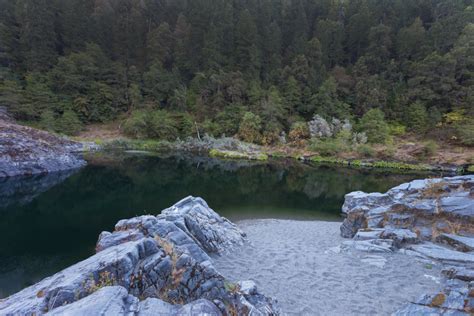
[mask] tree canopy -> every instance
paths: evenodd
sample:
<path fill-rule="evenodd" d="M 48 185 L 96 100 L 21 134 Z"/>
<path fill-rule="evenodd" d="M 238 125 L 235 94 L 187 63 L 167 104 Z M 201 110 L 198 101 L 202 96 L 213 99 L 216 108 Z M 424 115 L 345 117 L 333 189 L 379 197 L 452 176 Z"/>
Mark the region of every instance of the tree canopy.
<path fill-rule="evenodd" d="M 166 139 L 177 129 L 176 114 L 184 114 L 210 134 L 241 134 L 253 139 L 274 139 L 282 131 L 288 132 L 295 123 L 310 119 L 317 114 L 329 119 L 360 119 L 369 112 L 391 121 L 405 123 L 414 131 L 433 129 L 446 114 L 457 111 L 469 118 L 474 115 L 474 8 L 472 0 L 196 0 L 0 0 L 0 106 L 6 106 L 20 120 L 43 122 L 45 127 L 75 124 L 66 132 L 77 131 L 77 125 L 111 120 L 124 116 L 132 135 L 146 117 L 146 126 L 163 119 L 167 128 Z"/>

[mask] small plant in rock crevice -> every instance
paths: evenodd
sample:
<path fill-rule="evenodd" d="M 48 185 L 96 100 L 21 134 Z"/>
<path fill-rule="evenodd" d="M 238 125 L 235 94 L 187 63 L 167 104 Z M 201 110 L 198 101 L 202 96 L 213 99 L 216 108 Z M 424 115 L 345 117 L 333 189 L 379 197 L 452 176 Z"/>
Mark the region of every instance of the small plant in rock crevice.
<path fill-rule="evenodd" d="M 92 276 L 85 282 L 84 286 L 86 290 L 87 293 L 91 294 L 106 286 L 112 286 L 117 285 L 117 281 L 115 276 L 109 271 L 103 271 L 99 273 L 99 276 L 97 282 L 94 277 L 95 276 L 90 275 Z"/>
<path fill-rule="evenodd" d="M 156 235 L 154 239 L 164 252 L 170 258 L 172 266 L 171 271 L 169 282 L 167 282 L 165 286 L 159 290 L 159 297 L 166 301 L 176 304 L 180 304 L 184 303 L 180 301 L 180 299 L 178 303 L 175 299 L 170 299 L 168 295 L 169 291 L 177 289 L 182 279 L 183 275 L 186 270 L 184 267 L 179 269 L 176 267 L 180 254 L 176 250 L 173 244 L 157 235 Z"/>

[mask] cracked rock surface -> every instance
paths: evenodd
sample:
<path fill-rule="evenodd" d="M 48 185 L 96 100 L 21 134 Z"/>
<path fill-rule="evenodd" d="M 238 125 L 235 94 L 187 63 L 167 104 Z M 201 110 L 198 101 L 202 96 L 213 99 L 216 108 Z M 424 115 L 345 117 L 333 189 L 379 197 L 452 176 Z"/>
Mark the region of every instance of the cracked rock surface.
<path fill-rule="evenodd" d="M 442 290 L 434 294 L 427 294 L 403 307 L 394 315 L 474 315 L 474 175 L 461 176 L 432 179 L 416 180 L 396 186 L 385 193 L 375 193 L 353 192 L 346 195 L 342 210 L 347 216 L 340 228 L 341 236 L 354 239 L 342 243 L 343 247 L 366 252 L 400 251 L 429 264 L 440 266 L 444 277 L 444 285 Z"/>
<path fill-rule="evenodd" d="M 9 177 L 21 175 L 30 175 L 48 173 L 65 170 L 78 168 L 86 165 L 86 161 L 75 153 L 83 150 L 83 144 L 71 141 L 37 129 L 17 124 L 5 114 L 0 115 L 0 177 Z"/>
<path fill-rule="evenodd" d="M 242 245 L 245 241 L 245 235 L 231 222 L 215 213 L 201 198 L 187 197 L 164 211 L 159 216 L 142 216 L 118 222 L 114 232 L 103 232 L 99 237 L 96 254 L 1 301 L 0 302 L 0 314 L 60 314 L 83 315 L 87 314 L 122 315 L 147 315 L 163 313 L 171 315 L 194 315 L 195 311 L 212 315 L 229 314 L 247 315 L 251 314 L 262 315 L 278 314 L 279 310 L 276 301 L 259 293 L 252 281 L 232 283 L 225 279 L 214 267 L 209 253 L 223 254 L 233 246 Z"/>

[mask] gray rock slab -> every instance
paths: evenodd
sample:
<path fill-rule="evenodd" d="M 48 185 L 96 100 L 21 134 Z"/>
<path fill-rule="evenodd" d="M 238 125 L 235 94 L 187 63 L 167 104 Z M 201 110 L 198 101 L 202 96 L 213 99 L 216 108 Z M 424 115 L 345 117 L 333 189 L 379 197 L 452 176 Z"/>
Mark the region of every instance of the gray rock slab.
<path fill-rule="evenodd" d="M 474 281 L 474 269 L 470 269 L 463 267 L 447 267 L 442 270 L 443 274 L 449 278 L 462 280 L 467 282 Z"/>
<path fill-rule="evenodd" d="M 91 294 L 97 284 L 101 283 L 101 273 L 105 272 L 110 276 L 110 280 L 126 288 L 130 288 L 130 277 L 134 270 L 135 266 L 140 260 L 160 251 L 153 240 L 148 238 L 137 241 L 131 242 L 108 248 L 89 258 L 76 264 L 21 291 L 8 297 L 0 302 L 0 314 L 41 314 L 67 304 L 71 303 Z"/>
<path fill-rule="evenodd" d="M 410 249 L 432 259 L 438 260 L 443 262 L 457 264 L 463 264 L 471 266 L 474 265 L 474 254 L 470 253 L 466 253 L 452 250 L 435 244 L 426 242 L 426 243 L 416 245 L 412 245 L 408 248 Z"/>
<path fill-rule="evenodd" d="M 474 239 L 473 237 L 469 237 L 461 236 L 453 234 L 448 234 L 444 233 L 439 236 L 438 235 L 437 241 L 445 243 L 453 247 L 457 250 L 465 252 L 474 251 Z"/>
<path fill-rule="evenodd" d="M 370 240 L 354 240 L 344 241 L 341 245 L 342 250 L 352 250 L 350 249 L 361 251 L 372 253 L 378 253 L 376 252 L 385 253 L 389 253 L 393 251 L 393 241 L 389 240 L 379 239 L 374 239 Z"/>
<path fill-rule="evenodd" d="M 111 286 L 102 288 L 90 295 L 71 304 L 59 307 L 45 314 L 47 315 L 56 316 L 66 315 L 71 316 L 98 315 L 128 315 L 133 316 L 138 310 L 138 300 L 135 296 L 129 295 L 125 288 L 118 286 Z M 157 314 L 161 312 L 160 310 L 156 310 Z"/>

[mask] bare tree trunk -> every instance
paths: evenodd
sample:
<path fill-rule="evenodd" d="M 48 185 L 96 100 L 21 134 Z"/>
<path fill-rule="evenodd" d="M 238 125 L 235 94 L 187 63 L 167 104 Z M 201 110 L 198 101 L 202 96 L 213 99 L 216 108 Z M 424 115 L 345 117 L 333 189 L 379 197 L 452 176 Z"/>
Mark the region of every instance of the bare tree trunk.
<path fill-rule="evenodd" d="M 201 141 L 201 139 L 199 129 L 196 121 L 194 122 L 195 124 L 197 134 L 198 140 Z"/>

